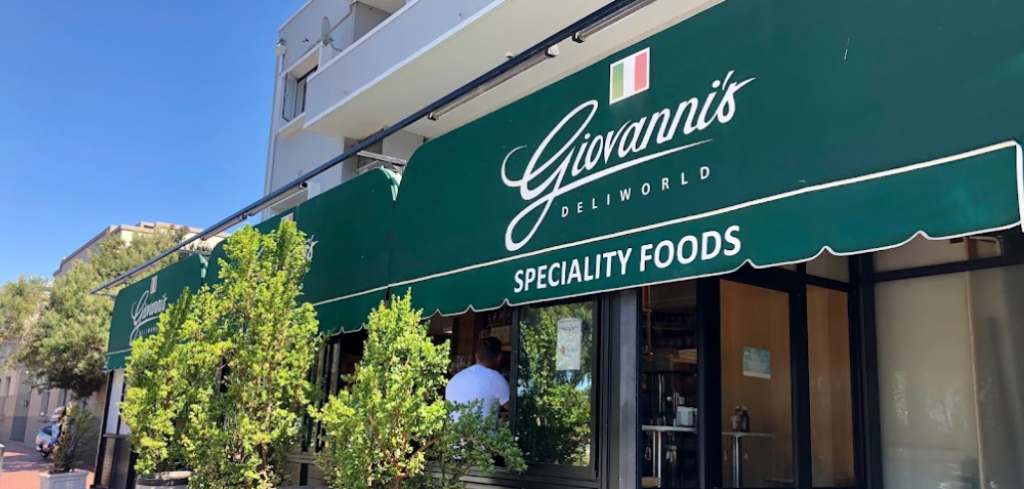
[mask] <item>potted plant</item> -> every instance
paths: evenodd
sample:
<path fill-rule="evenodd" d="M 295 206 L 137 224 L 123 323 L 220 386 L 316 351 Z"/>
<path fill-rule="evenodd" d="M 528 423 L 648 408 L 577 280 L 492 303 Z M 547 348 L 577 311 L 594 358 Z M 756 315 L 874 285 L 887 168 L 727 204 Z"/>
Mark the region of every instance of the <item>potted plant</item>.
<path fill-rule="evenodd" d="M 188 489 L 190 479 L 192 476 L 192 472 L 186 471 L 164 471 L 138 477 L 135 489 Z"/>
<path fill-rule="evenodd" d="M 284 38 L 279 38 L 275 46 L 275 54 L 278 56 L 284 56 L 287 51 L 287 47 Z"/>
<path fill-rule="evenodd" d="M 62 421 L 57 445 L 54 451 L 52 468 L 48 471 L 40 474 L 40 489 L 85 489 L 88 475 L 88 471 L 78 470 L 80 465 L 94 456 L 93 450 L 96 444 L 98 429 L 98 424 L 96 418 L 86 410 L 78 407 L 71 407 L 66 413 Z"/>
<path fill-rule="evenodd" d="M 525 470 L 522 454 L 505 422 L 499 423 L 493 413 L 487 416 L 480 412 L 480 404 L 461 406 L 447 403 L 442 396 L 449 359 L 449 342 L 436 345 L 427 335 L 428 325 L 421 322 L 421 311 L 411 309 L 411 297 L 391 298 L 390 305 L 382 305 L 370 315 L 363 355 L 354 375 L 347 377 L 348 387 L 327 402 L 321 410 L 311 412 L 324 426 L 325 446 L 318 460 L 331 488 L 401 489 L 405 487 L 447 489 L 465 487 L 461 479 L 473 469 L 489 472 L 495 470 L 493 456 L 503 457 L 506 469 L 517 472 Z"/>
<path fill-rule="evenodd" d="M 308 375 L 320 346 L 318 322 L 311 304 L 299 301 L 301 285 L 309 265 L 306 238 L 291 221 L 282 221 L 278 230 L 265 234 L 247 225 L 224 243 L 227 260 L 222 260 L 218 284 L 204 286 L 195 296 L 186 292 L 181 299 L 161 315 L 155 335 L 135 342 L 125 375 L 129 386 L 122 408 L 137 454 L 136 473 L 150 474 L 139 479 L 140 486 L 176 476 L 168 472 L 188 468 L 190 483 L 202 488 L 273 489 L 286 480 L 286 457 L 296 445 L 302 416 L 306 413 L 314 390 Z"/>

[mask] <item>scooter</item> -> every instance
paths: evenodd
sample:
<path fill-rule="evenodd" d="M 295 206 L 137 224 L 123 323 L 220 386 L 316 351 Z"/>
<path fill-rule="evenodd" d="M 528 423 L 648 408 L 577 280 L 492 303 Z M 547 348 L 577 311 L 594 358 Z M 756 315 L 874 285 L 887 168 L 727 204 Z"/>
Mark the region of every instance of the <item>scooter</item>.
<path fill-rule="evenodd" d="M 48 458 L 53 454 L 53 445 L 58 432 L 58 423 L 53 423 L 55 424 L 46 425 L 41 428 L 35 439 L 36 448 L 44 460 Z"/>

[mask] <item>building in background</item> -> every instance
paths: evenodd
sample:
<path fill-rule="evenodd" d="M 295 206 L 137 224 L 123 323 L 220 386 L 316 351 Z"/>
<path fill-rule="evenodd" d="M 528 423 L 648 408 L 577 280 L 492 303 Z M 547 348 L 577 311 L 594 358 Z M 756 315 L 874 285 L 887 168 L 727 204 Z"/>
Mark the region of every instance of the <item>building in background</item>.
<path fill-rule="evenodd" d="M 169 231 L 186 227 L 183 226 L 160 222 L 150 222 L 142 221 L 135 225 L 113 225 L 109 226 L 73 252 L 61 260 L 60 266 L 53 274 L 54 278 L 59 278 L 68 272 L 75 261 L 89 261 L 89 252 L 96 252 L 99 248 L 99 243 L 106 237 L 117 237 L 129 244 L 136 234 L 151 234 L 158 231 Z M 229 235 L 225 233 L 205 241 L 201 241 L 197 244 L 200 249 L 210 249 Z M 189 226 L 185 238 L 189 238 L 201 232 L 202 229 Z"/>
<path fill-rule="evenodd" d="M 50 422 L 49 418 L 55 408 L 67 404 L 69 395 L 67 391 L 59 390 L 37 390 L 32 387 L 32 380 L 26 369 L 19 368 L 0 373 L 0 440 L 20 442 L 28 444 L 34 443 L 35 437 L 41 427 Z M 119 239 L 129 242 L 138 234 L 147 234 L 181 228 L 182 226 L 160 222 L 142 222 L 135 225 L 110 225 L 62 260 L 59 267 L 53 274 L 54 279 L 60 278 L 70 271 L 76 261 L 88 261 L 91 253 L 97 252 L 101 241 L 108 238 Z M 91 397 L 86 406 L 99 418 L 102 414 L 106 391 L 102 390 Z M 203 249 L 210 249 L 229 235 L 223 233 L 207 240 L 199 241 L 198 246 Z M 2 345 L 0 349 L 0 361 L 10 354 L 18 345 Z M 200 228 L 188 227 L 186 238 L 201 232 Z"/>

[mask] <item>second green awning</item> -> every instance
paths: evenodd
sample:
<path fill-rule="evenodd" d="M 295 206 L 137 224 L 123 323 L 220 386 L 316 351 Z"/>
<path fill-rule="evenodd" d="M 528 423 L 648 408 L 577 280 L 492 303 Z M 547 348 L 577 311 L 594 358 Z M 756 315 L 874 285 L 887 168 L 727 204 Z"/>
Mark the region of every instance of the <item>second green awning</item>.
<path fill-rule="evenodd" d="M 307 235 L 311 266 L 303 284 L 303 300 L 313 303 L 316 308 L 321 330 L 327 333 L 357 331 L 361 329 L 370 311 L 386 297 L 390 256 L 390 237 L 395 199 L 399 183 L 399 177 L 387 170 L 377 169 L 368 172 L 255 226 L 264 233 L 277 229 L 281 219 L 290 219 Z M 223 245 L 218 245 L 211 256 L 207 283 L 216 283 L 219 279 L 220 260 L 225 258 Z"/>
<path fill-rule="evenodd" d="M 207 260 L 197 255 L 193 255 L 176 262 L 122 289 L 116 298 L 112 316 L 105 369 L 112 370 L 123 368 L 131 351 L 132 342 L 136 339 L 149 336 L 156 332 L 159 315 L 180 298 L 187 287 L 193 294 L 201 287 Z"/>

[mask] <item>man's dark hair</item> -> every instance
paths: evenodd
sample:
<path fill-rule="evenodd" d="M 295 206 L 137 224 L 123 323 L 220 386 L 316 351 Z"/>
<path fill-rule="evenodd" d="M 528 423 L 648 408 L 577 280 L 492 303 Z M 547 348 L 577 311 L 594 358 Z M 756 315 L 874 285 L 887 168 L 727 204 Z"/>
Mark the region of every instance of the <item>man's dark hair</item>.
<path fill-rule="evenodd" d="M 476 356 L 479 361 L 490 362 L 498 358 L 502 352 L 502 342 L 498 339 L 494 337 L 487 337 L 482 339 L 478 342 Z"/>

